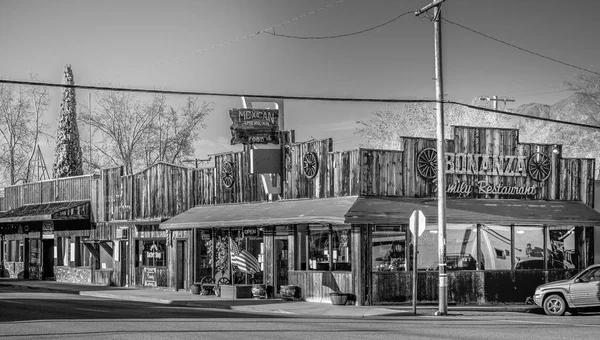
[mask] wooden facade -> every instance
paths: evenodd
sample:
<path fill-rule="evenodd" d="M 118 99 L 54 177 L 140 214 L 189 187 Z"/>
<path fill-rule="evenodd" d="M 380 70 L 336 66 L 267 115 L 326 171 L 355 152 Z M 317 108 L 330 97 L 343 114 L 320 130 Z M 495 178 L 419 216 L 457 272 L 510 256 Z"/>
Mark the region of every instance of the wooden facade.
<path fill-rule="evenodd" d="M 104 169 L 100 175 L 30 184 L 6 188 L 4 198 L 0 198 L 0 210 L 7 211 L 20 205 L 78 198 L 91 200 L 92 213 L 90 239 L 96 242 L 110 241 L 116 252 L 111 269 L 93 272 L 94 280 L 121 286 L 145 286 L 145 275 L 154 275 L 151 284 L 174 289 L 188 289 L 192 283 L 200 280 L 198 239 L 200 234 L 198 229 L 160 230 L 160 223 L 197 206 L 264 202 L 271 199 L 263 188 L 260 175 L 250 173 L 250 156 L 247 150 L 214 155 L 213 167 L 198 170 L 160 162 L 134 175 L 125 175 L 122 168 Z M 556 200 L 580 201 L 589 206 L 594 206 L 594 159 L 564 158 L 560 145 L 520 143 L 517 130 L 457 126 L 453 128 L 453 138 L 446 141 L 447 197 L 459 199 L 483 199 Z M 333 151 L 333 140 L 327 139 L 290 144 L 284 150 L 285 162 L 281 195 L 272 195 L 272 200 L 319 199 L 346 196 L 381 197 L 435 198 L 437 187 L 434 178 L 426 178 L 419 167 L 425 153 L 435 149 L 436 141 L 432 139 L 402 137 L 401 150 L 383 150 L 362 148 L 345 151 Z M 408 272 L 381 273 L 371 272 L 371 224 L 356 224 L 352 226 L 352 270 L 346 272 L 301 270 L 297 268 L 294 229 L 295 225 L 289 225 L 289 242 L 288 279 L 290 284 L 300 287 L 302 298 L 311 301 L 328 301 L 328 294 L 337 290 L 356 294 L 358 304 L 404 303 L 411 300 L 411 278 Z M 459 303 L 477 303 L 500 302 L 521 298 L 532 286 L 568 275 L 569 270 L 505 271 L 455 271 L 449 274 L 450 300 Z M 167 263 L 154 269 L 140 263 L 139 241 L 165 240 Z M 419 272 L 419 301 L 435 301 L 437 297 L 437 272 Z M 276 274 L 272 239 L 266 239 L 265 283 L 269 283 Z M 548 176 L 537 180 L 531 177 L 528 166 L 535 155 L 549 164 Z M 305 157 L 309 152 L 316 156 L 318 169 L 313 176 L 306 176 Z M 408 224 L 407 220 L 390 220 L 389 224 Z M 458 185 L 469 190 L 457 190 Z M 497 287 L 511 287 L 508 291 Z"/>

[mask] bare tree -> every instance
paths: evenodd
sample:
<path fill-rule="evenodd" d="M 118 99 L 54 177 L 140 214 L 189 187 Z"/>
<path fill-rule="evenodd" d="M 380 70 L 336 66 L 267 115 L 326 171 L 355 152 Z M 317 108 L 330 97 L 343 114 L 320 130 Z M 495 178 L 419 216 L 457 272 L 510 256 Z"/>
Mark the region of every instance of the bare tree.
<path fill-rule="evenodd" d="M 384 110 L 375 111 L 368 121 L 357 121 L 358 126 L 355 132 L 363 138 L 362 146 L 376 148 L 397 150 L 401 149 L 401 137 L 415 137 L 436 138 L 436 111 L 434 103 L 405 103 L 400 105 L 390 106 Z M 485 127 L 516 127 L 516 123 L 500 114 L 453 104 L 445 104 L 445 138 L 451 138 L 451 126 L 456 125 Z M 487 108 L 490 104 L 474 99 L 470 104 Z"/>
<path fill-rule="evenodd" d="M 194 150 L 193 143 L 200 138 L 199 130 L 205 128 L 204 119 L 207 114 L 214 109 L 213 103 L 202 102 L 198 104 L 198 98 L 188 97 L 183 105 L 176 109 L 171 106 L 167 109 L 164 115 L 160 115 L 153 127 L 152 132 L 146 142 L 144 148 L 144 154 L 147 167 L 159 161 L 177 164 L 181 164 L 184 159 L 194 155 Z"/>
<path fill-rule="evenodd" d="M 50 100 L 47 88 L 35 86 L 21 86 L 5 84 L 0 84 L 0 164 L 2 177 L 8 179 L 3 181 L 5 185 L 12 185 L 19 181 L 27 182 L 34 180 L 32 166 L 39 141 L 42 137 L 49 138 L 47 131 L 48 126 L 43 119 L 44 114 L 48 111 Z M 37 80 L 33 74 L 30 79 Z"/>
<path fill-rule="evenodd" d="M 179 163 L 183 157 L 193 154 L 193 142 L 199 139 L 199 129 L 203 127 L 203 119 L 213 109 L 211 104 L 204 103 L 198 104 L 196 99 L 189 98 L 180 110 L 168 106 L 164 95 L 155 95 L 148 103 L 137 100 L 132 94 L 123 92 L 99 92 L 94 95 L 96 105 L 91 115 L 85 107 L 80 110 L 82 121 L 86 124 L 90 124 L 95 132 L 100 134 L 99 138 L 94 138 L 93 147 L 95 159 L 87 161 L 97 168 L 123 165 L 127 174 L 131 174 L 158 161 Z"/>

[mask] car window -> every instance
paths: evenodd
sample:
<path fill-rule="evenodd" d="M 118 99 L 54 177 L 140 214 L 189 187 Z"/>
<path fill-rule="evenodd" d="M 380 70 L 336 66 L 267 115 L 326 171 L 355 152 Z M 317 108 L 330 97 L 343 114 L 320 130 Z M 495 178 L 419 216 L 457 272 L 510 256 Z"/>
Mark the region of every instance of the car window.
<path fill-rule="evenodd" d="M 596 281 L 600 281 L 600 268 L 596 268 L 586 272 L 578 278 L 583 282 Z"/>

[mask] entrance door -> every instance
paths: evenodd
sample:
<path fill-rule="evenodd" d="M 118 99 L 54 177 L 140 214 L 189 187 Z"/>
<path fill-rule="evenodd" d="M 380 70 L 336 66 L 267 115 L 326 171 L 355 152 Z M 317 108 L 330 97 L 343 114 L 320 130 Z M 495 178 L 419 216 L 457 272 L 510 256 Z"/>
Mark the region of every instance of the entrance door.
<path fill-rule="evenodd" d="M 42 260 L 43 272 L 42 279 L 50 279 L 54 278 L 54 274 L 53 270 L 54 264 L 54 239 L 43 239 L 42 242 Z"/>
<path fill-rule="evenodd" d="M 283 285 L 288 285 L 288 240 L 286 236 L 281 237 L 275 237 L 275 273 L 276 279 L 274 283 L 276 292 L 279 294 L 280 287 Z"/>
<path fill-rule="evenodd" d="M 185 255 L 186 246 L 187 242 L 184 240 L 177 240 L 177 255 L 176 264 L 177 270 L 176 276 L 177 280 L 176 285 L 176 289 L 187 289 L 187 279 L 186 281 L 187 274 L 186 270 L 187 266 L 187 259 Z"/>

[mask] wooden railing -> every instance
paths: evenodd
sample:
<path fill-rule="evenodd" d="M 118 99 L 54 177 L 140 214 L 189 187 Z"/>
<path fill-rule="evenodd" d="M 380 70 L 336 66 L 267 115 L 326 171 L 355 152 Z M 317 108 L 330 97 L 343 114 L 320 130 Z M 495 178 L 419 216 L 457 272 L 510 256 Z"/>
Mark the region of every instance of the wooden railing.
<path fill-rule="evenodd" d="M 30 204 L 38 204 L 56 202 L 86 200 L 91 200 L 96 193 L 97 179 L 92 175 L 84 175 L 82 176 L 70 177 L 16 185 L 11 186 L 4 188 L 4 197 L 0 197 L 0 211 L 6 211 Z"/>

